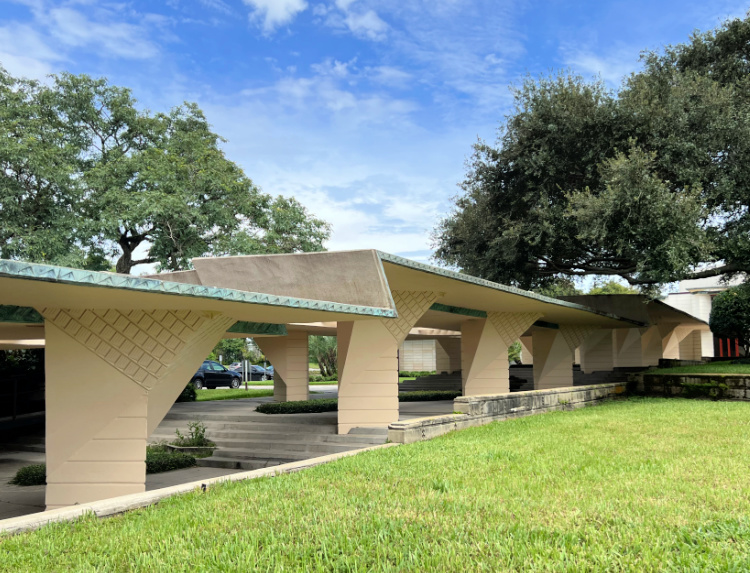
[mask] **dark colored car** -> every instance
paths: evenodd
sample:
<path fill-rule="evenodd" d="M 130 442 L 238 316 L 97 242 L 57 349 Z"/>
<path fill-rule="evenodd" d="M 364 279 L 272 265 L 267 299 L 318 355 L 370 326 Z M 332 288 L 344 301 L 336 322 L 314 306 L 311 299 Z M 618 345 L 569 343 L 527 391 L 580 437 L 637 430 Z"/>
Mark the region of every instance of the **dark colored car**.
<path fill-rule="evenodd" d="M 273 371 L 270 372 L 262 367 L 257 365 L 250 365 L 250 381 L 255 381 L 268 380 L 273 378 Z M 243 373 L 243 367 L 241 366 L 232 371 L 241 377 L 242 377 Z"/>
<path fill-rule="evenodd" d="M 240 387 L 241 379 L 241 374 L 236 371 L 229 370 L 217 362 L 205 360 L 191 380 L 196 389 L 207 388 L 215 388 L 221 386 L 228 386 L 235 389 Z"/>

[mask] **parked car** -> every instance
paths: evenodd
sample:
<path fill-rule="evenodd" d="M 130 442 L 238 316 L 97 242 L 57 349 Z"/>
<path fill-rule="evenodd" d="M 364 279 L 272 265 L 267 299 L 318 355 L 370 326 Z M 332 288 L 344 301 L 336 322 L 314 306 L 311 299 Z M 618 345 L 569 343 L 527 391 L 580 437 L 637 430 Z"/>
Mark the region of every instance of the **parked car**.
<path fill-rule="evenodd" d="M 241 379 L 241 374 L 228 369 L 216 361 L 205 360 L 191 380 L 196 389 L 207 388 L 215 388 L 219 386 L 228 386 L 235 389 L 240 387 Z"/>
<path fill-rule="evenodd" d="M 228 366 L 228 369 L 231 370 L 236 370 L 241 368 L 242 367 L 242 363 L 240 362 L 234 362 Z"/>
<path fill-rule="evenodd" d="M 254 381 L 267 380 L 273 378 L 273 372 L 269 372 L 261 366 L 257 365 L 250 365 L 250 376 L 249 380 Z M 244 370 L 242 366 L 233 371 L 242 377 Z"/>

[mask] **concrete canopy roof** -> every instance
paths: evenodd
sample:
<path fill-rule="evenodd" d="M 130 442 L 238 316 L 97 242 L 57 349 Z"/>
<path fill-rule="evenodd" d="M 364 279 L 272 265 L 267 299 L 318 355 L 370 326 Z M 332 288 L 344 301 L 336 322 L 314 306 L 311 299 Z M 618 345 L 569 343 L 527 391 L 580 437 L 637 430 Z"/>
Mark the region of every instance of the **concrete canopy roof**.
<path fill-rule="evenodd" d="M 174 282 L 101 272 L 84 271 L 55 266 L 0 260 L 0 300 L 1 304 L 38 309 L 46 307 L 69 308 L 91 308 L 196 310 L 219 312 L 243 322 L 281 324 L 297 322 L 395 317 L 397 313 L 389 306 L 377 307 L 283 296 L 273 294 Z"/>
<path fill-rule="evenodd" d="M 633 294 L 622 294 L 618 295 L 580 295 L 563 297 L 565 300 L 597 309 L 604 312 L 612 313 L 651 325 L 666 323 L 671 323 L 695 326 L 698 330 L 709 330 L 708 323 L 688 313 L 671 306 L 658 300 L 651 299 L 645 295 Z"/>
<path fill-rule="evenodd" d="M 428 311 L 418 323 L 418 327 L 455 331 L 466 318 L 465 311 L 479 311 L 469 316 L 479 316 L 486 312 L 540 312 L 548 322 L 616 328 L 643 326 L 640 322 L 627 319 L 577 304 L 546 297 L 511 287 L 373 250 L 245 256 L 193 259 L 194 270 L 174 279 L 232 288 L 261 289 L 280 295 L 328 299 L 350 304 L 393 308 L 391 290 L 430 291 L 441 293 L 438 302 L 444 306 L 454 307 L 460 312 Z"/>

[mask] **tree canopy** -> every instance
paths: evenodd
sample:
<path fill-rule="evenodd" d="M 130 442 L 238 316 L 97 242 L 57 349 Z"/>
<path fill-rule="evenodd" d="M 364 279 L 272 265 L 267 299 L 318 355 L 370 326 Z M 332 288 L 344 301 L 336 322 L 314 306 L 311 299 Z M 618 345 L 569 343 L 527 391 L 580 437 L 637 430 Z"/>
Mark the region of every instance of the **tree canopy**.
<path fill-rule="evenodd" d="M 738 338 L 745 350 L 745 356 L 750 355 L 750 282 L 732 287 L 721 293 L 713 299 L 709 321 L 711 331 L 717 336 L 724 338 Z"/>
<path fill-rule="evenodd" d="M 331 230 L 327 223 L 314 217 L 294 198 L 272 197 L 257 188 L 238 165 L 226 158 L 221 148 L 222 138 L 213 132 L 203 112 L 194 103 L 186 103 L 163 114 L 140 109 L 130 90 L 84 75 L 59 74 L 47 85 L 13 77 L 0 69 L 0 257 L 106 270 L 114 259 L 117 272 L 130 273 L 138 264 L 157 263 L 164 271 L 188 268 L 191 257 L 209 255 L 320 251 Z"/>
<path fill-rule="evenodd" d="M 515 90 L 515 108 L 502 125 L 496 145 L 477 142 L 453 210 L 435 229 L 436 259 L 488 279 L 533 289 L 556 279 L 590 274 L 620 276 L 633 285 L 652 285 L 684 279 L 731 274 L 750 269 L 750 20 L 730 20 L 713 31 L 692 36 L 690 42 L 643 54 L 643 70 L 630 75 L 615 93 L 601 83 L 565 73 L 526 81 Z"/>

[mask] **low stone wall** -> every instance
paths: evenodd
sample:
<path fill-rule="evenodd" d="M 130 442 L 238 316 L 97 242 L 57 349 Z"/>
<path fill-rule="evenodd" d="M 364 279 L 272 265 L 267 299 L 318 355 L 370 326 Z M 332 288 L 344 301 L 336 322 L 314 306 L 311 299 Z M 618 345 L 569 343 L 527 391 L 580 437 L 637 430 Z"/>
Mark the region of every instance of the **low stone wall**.
<path fill-rule="evenodd" d="M 631 375 L 628 389 L 629 393 L 642 395 L 667 397 L 678 396 L 690 398 L 728 399 L 733 400 L 750 401 L 750 376 L 733 374 L 656 374 L 640 373 Z"/>
<path fill-rule="evenodd" d="M 406 444 L 428 439 L 459 429 L 483 425 L 495 421 L 559 410 L 568 410 L 597 404 L 604 400 L 623 394 L 626 390 L 626 383 L 615 383 L 509 393 L 495 395 L 473 396 L 461 396 L 454 400 L 454 410 L 461 413 L 396 422 L 389 425 L 388 436 L 390 442 Z"/>

